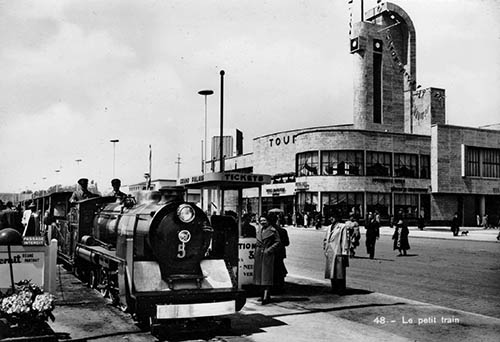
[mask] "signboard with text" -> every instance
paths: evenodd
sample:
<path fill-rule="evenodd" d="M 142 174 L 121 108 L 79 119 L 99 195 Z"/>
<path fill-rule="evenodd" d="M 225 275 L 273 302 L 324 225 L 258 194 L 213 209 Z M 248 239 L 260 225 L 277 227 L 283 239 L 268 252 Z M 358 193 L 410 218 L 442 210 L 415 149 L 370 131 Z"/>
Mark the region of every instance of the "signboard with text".
<path fill-rule="evenodd" d="M 40 285 L 44 284 L 44 262 L 45 256 L 43 252 L 12 252 L 11 254 L 13 267 L 14 279 L 15 283 L 25 279 L 31 279 L 32 283 Z M 2 251 L 0 254 L 0 274 L 6 275 L 10 274 L 8 259 L 8 253 Z M 7 288 L 11 286 L 10 281 L 10 276 L 0 277 L 0 288 Z"/>
<path fill-rule="evenodd" d="M 234 172 L 220 172 L 218 173 L 210 173 L 203 175 L 196 176 L 178 179 L 180 180 L 176 183 L 179 185 L 191 185 L 200 183 L 215 182 L 223 182 L 244 183 L 251 183 L 256 185 L 269 184 L 271 181 L 271 176 L 263 174 L 242 173 Z"/>
<path fill-rule="evenodd" d="M 57 251 L 57 241 L 53 239 L 49 246 L 21 245 L 11 246 L 11 255 L 14 283 L 24 280 L 30 280 L 34 284 L 41 286 L 45 291 L 54 292 L 56 283 L 55 283 Z M 7 246 L 0 246 L 0 291 L 10 288 L 11 284 L 9 260 L 9 256 Z"/>
<path fill-rule="evenodd" d="M 239 257 L 238 278 L 239 288 L 242 285 L 248 285 L 253 283 L 253 276 L 254 256 L 256 244 L 256 238 L 239 238 Z"/>

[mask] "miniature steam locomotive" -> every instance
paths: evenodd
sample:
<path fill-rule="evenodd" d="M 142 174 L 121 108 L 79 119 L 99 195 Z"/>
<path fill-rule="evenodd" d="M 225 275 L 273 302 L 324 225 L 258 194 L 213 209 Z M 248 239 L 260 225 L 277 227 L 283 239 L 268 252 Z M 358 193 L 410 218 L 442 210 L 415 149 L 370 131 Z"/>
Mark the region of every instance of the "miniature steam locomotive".
<path fill-rule="evenodd" d="M 75 274 L 91 287 L 96 289 L 122 308 L 134 314 L 138 321 L 148 325 L 160 323 L 164 320 L 216 316 L 230 314 L 240 310 L 246 302 L 244 291 L 238 289 L 236 274 L 238 259 L 238 234 L 237 225 L 231 217 L 212 216 L 211 221 L 199 207 L 183 200 L 181 190 L 172 188 L 162 192 L 148 191 L 145 199 L 138 204 L 130 197 L 121 203 L 115 201 L 115 197 L 102 197 L 87 199 L 70 206 L 68 201 L 71 193 L 56 193 L 46 200 L 52 227 L 52 237 L 58 240 L 58 254 L 60 261 L 71 267 Z"/>

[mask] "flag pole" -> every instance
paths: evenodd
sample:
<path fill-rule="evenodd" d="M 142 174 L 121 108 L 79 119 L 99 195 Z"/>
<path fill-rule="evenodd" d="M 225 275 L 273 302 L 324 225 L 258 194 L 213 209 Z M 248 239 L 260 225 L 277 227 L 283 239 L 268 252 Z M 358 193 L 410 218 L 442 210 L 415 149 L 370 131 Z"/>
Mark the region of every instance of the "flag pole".
<path fill-rule="evenodd" d="M 150 189 L 152 176 L 152 154 L 151 143 L 149 146 L 149 175 L 147 187 L 148 191 Z"/>

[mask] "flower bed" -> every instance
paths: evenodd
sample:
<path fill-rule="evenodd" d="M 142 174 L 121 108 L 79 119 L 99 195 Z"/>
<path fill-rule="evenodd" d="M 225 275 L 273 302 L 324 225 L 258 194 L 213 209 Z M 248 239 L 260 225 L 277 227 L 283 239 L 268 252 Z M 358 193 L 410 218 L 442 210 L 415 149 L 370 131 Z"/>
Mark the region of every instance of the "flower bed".
<path fill-rule="evenodd" d="M 27 280 L 24 280 L 16 284 L 14 292 L 11 290 L 4 294 L 0 292 L 0 337 L 1 341 L 23 341 L 24 338 L 31 341 L 36 340 L 44 341 L 51 340 L 57 340 L 53 332 L 47 324 L 48 319 L 55 320 L 52 312 L 54 309 L 54 297 L 48 293 L 44 293 L 40 287 Z"/>

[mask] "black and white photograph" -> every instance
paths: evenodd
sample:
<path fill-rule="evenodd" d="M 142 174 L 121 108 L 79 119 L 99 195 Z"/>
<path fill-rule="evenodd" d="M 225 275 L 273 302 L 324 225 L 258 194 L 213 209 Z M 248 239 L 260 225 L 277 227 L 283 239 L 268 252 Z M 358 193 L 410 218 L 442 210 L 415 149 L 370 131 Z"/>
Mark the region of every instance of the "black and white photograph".
<path fill-rule="evenodd" d="M 0 0 L 0 342 L 38 341 L 47 342 L 98 342 L 203 341 L 212 342 L 325 341 L 499 341 L 500 333 L 500 1 L 485 0 Z"/>

